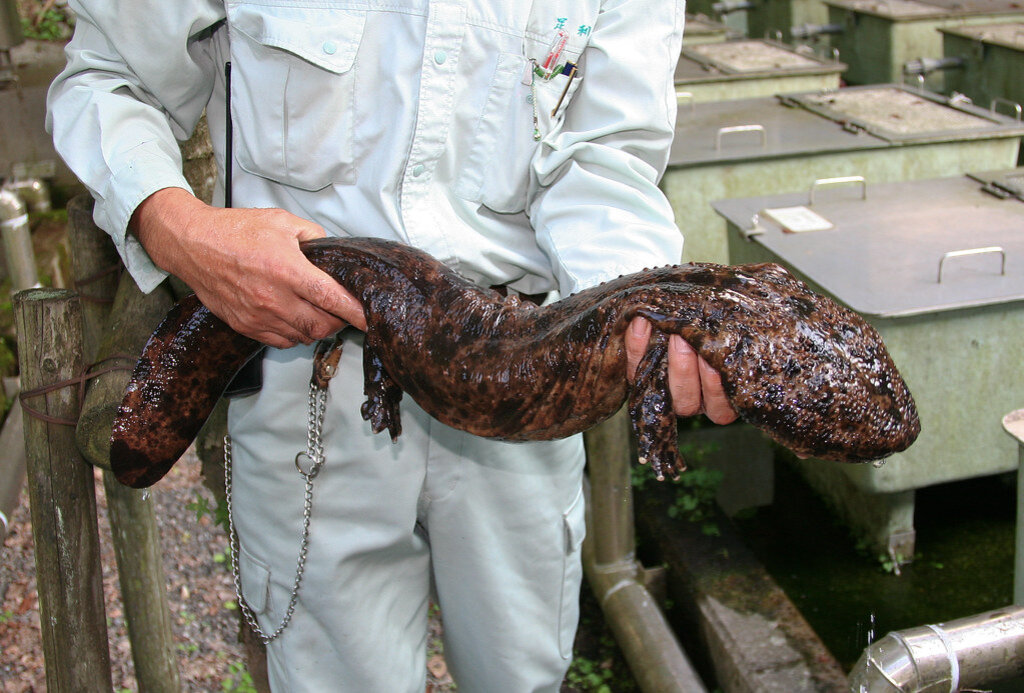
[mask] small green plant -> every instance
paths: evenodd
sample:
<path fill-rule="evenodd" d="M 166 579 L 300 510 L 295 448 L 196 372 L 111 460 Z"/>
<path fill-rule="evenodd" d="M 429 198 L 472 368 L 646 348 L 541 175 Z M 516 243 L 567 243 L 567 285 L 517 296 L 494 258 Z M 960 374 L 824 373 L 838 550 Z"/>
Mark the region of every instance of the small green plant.
<path fill-rule="evenodd" d="M 874 560 L 882 571 L 888 574 L 897 576 L 901 575 L 901 570 L 903 566 L 911 562 L 909 558 L 893 550 L 885 553 L 876 551 L 868 539 L 861 537 L 855 537 L 854 546 L 857 553 Z M 919 554 L 913 557 L 915 561 L 919 561 L 923 557 Z M 941 563 L 932 563 L 933 567 L 943 568 Z"/>
<path fill-rule="evenodd" d="M 196 500 L 193 501 L 186 504 L 186 509 L 195 512 L 197 521 L 206 515 L 212 514 L 211 512 L 208 499 L 204 496 L 197 493 Z"/>
<path fill-rule="evenodd" d="M 222 690 L 226 692 L 243 693 L 256 693 L 256 689 L 252 678 L 243 663 L 237 662 L 229 664 L 229 677 L 223 680 L 221 684 Z"/>
<path fill-rule="evenodd" d="M 30 19 L 23 17 L 21 21 L 24 36 L 31 39 L 42 40 L 59 40 L 68 38 L 72 32 L 72 23 L 68 14 L 61 8 L 51 7 L 40 15 Z"/>
<path fill-rule="evenodd" d="M 576 656 L 566 676 L 565 682 L 576 689 L 598 693 L 612 693 L 613 689 L 610 684 L 614 683 L 614 675 L 610 666 L 606 663 L 597 662 L 586 657 Z"/>
<path fill-rule="evenodd" d="M 887 554 L 880 554 L 878 558 L 882 568 L 885 572 L 897 576 L 901 576 L 901 568 L 911 561 L 907 557 L 891 549 Z"/>
<path fill-rule="evenodd" d="M 669 517 L 683 519 L 699 525 L 705 534 L 715 536 L 721 532 L 714 521 L 716 496 L 723 477 L 721 470 L 704 467 L 690 468 L 675 481 L 676 493 L 674 501 L 668 510 Z"/>
<path fill-rule="evenodd" d="M 214 523 L 221 526 L 226 530 L 228 529 L 228 523 L 227 510 L 224 504 L 217 504 L 216 507 L 212 507 L 208 497 L 201 492 L 197 490 L 195 500 L 186 504 L 186 508 L 195 512 L 197 521 L 208 515 L 213 519 Z"/>
<path fill-rule="evenodd" d="M 14 616 L 13 611 L 9 609 L 5 609 L 0 615 L 0 624 L 4 624 L 8 623 L 13 620 Z"/>
<path fill-rule="evenodd" d="M 179 618 L 179 622 L 186 626 L 188 626 L 195 622 L 196 616 L 185 609 L 181 609 L 178 614 Z"/>

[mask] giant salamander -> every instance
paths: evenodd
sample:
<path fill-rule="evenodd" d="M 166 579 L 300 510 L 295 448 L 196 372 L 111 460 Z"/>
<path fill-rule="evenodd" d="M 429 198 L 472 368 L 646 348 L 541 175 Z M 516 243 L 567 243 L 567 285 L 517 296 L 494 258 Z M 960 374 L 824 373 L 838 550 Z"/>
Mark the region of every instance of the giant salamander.
<path fill-rule="evenodd" d="M 677 448 L 677 425 L 667 385 L 668 335 L 679 334 L 721 374 L 724 390 L 738 415 L 799 455 L 842 461 L 875 461 L 907 448 L 921 431 L 914 400 L 875 330 L 855 313 L 812 291 L 777 264 L 732 266 L 696 264 L 661 267 L 627 275 L 542 307 L 474 285 L 421 250 L 400 243 L 366 238 L 330 238 L 303 243 L 303 253 L 361 301 L 368 325 L 363 356 L 366 400 L 361 412 L 377 434 L 387 429 L 395 440 L 400 433 L 399 401 L 405 392 L 438 421 L 480 436 L 515 441 L 555 439 L 583 431 L 609 417 L 627 401 L 641 462 L 649 462 L 660 479 L 686 468 Z M 153 334 L 135 368 L 111 433 L 111 463 L 118 480 L 133 487 L 147 487 L 160 479 L 185 452 L 234 375 L 262 345 L 235 332 L 192 296 L 175 305 Z M 653 323 L 652 338 L 632 384 L 627 380 L 624 335 L 631 319 L 639 315 Z"/>

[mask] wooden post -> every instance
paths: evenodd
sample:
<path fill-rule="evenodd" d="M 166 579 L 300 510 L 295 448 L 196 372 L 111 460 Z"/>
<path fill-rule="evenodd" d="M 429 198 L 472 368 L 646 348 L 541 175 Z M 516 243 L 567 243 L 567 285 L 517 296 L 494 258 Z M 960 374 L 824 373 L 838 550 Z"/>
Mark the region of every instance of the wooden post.
<path fill-rule="evenodd" d="M 93 472 L 80 456 L 75 443 L 73 426 L 49 423 L 26 412 L 24 424 L 30 499 L 40 605 L 40 620 L 48 690 L 52 693 L 111 690 L 112 684 L 103 598 Z M 32 289 L 18 293 L 14 300 L 23 393 L 75 378 L 82 369 L 81 309 L 74 292 L 46 289 Z M 26 400 L 27 405 L 47 416 L 74 420 L 78 411 L 78 388 L 70 385 Z"/>
<path fill-rule="evenodd" d="M 89 384 L 76 431 L 79 448 L 89 461 L 104 468 L 103 475 L 112 534 L 135 671 L 140 690 L 159 693 L 180 691 L 159 532 L 152 501 L 146 493 L 120 484 L 109 469 L 109 440 L 113 419 L 130 376 L 129 370 L 114 370 L 92 379 Z M 92 199 L 81 196 L 70 201 L 68 234 L 72 249 L 72 261 L 76 284 L 88 299 L 83 306 L 83 324 L 90 362 L 95 362 L 117 354 L 138 354 L 152 329 L 172 303 L 165 286 L 144 296 L 129 275 L 108 271 L 120 263 L 110 238 L 92 222 Z M 147 307 L 140 315 L 139 303 Z"/>
<path fill-rule="evenodd" d="M 74 279 L 74 287 L 79 294 L 83 315 L 83 336 L 86 359 L 93 359 L 97 351 L 100 330 L 93 327 L 103 325 L 118 284 L 118 277 L 121 264 L 120 258 L 109 236 L 95 226 L 92 215 L 93 203 L 91 196 L 86 193 L 75 196 L 67 203 L 68 223 L 67 235 L 71 248 Z"/>

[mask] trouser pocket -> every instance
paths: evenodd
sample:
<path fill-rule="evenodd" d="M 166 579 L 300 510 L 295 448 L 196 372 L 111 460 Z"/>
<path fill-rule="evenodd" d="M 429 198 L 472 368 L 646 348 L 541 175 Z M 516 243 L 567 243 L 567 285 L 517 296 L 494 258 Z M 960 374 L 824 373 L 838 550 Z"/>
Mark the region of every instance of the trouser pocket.
<path fill-rule="evenodd" d="M 563 659 L 571 659 L 576 629 L 579 618 L 579 594 L 582 577 L 581 547 L 586 533 L 585 520 L 585 503 L 582 487 L 573 502 L 564 512 L 562 518 L 565 546 L 565 553 L 563 559 L 563 572 L 562 591 L 559 610 L 559 649 Z"/>
<path fill-rule="evenodd" d="M 239 546 L 238 552 L 239 584 L 241 592 L 241 596 L 256 616 L 272 613 L 272 599 L 270 593 L 270 565 L 252 555 L 243 547 Z"/>

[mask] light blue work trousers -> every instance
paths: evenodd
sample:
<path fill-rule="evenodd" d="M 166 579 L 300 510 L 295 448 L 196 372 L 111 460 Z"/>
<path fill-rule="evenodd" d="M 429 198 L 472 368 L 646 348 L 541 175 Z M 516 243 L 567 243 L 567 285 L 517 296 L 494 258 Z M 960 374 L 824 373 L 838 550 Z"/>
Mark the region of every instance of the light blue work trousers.
<path fill-rule="evenodd" d="M 402 434 L 395 445 L 386 433 L 374 436 L 359 414 L 362 401 L 361 335 L 349 330 L 337 376 L 332 380 L 323 429 L 327 461 L 315 480 L 308 557 L 292 623 L 268 648 L 270 680 L 274 691 L 298 692 L 423 693 L 429 600 L 433 593 L 440 606 L 444 625 L 444 655 L 461 692 L 482 693 L 557 691 L 571 659 L 581 577 L 580 548 L 584 534 L 583 451 L 581 436 L 543 443 L 504 443 L 462 433 L 433 420 L 407 396 L 401 402 Z M 242 592 L 265 631 L 272 632 L 283 619 L 294 581 L 303 514 L 304 481 L 293 464 L 297 453 L 306 449 L 311 347 L 269 351 L 264 361 L 264 386 L 260 393 L 232 400 L 228 425 L 233 438 L 234 519 L 239 539 Z"/>

